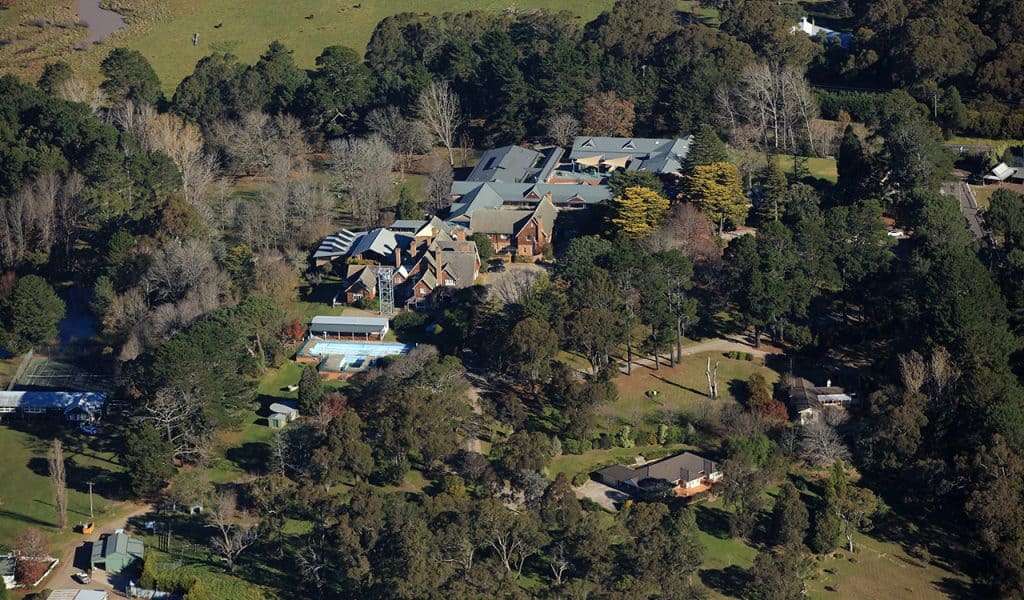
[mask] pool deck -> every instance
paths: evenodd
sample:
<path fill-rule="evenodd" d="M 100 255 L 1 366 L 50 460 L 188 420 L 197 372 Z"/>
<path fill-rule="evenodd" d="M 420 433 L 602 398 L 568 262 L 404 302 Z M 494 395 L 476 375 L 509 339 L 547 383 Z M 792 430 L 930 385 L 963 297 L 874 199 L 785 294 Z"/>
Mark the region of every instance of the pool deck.
<path fill-rule="evenodd" d="M 317 337 L 309 337 L 300 347 L 295 356 L 296 362 L 317 364 L 319 370 L 322 374 L 353 373 L 364 370 L 375 363 L 377 359 L 387 356 L 394 356 L 406 354 L 414 347 L 413 345 L 393 342 L 372 342 L 348 340 L 324 339 Z M 320 344 L 337 345 L 338 352 L 318 353 L 312 352 Z M 369 352 L 376 347 L 388 347 L 395 351 L 377 353 Z"/>

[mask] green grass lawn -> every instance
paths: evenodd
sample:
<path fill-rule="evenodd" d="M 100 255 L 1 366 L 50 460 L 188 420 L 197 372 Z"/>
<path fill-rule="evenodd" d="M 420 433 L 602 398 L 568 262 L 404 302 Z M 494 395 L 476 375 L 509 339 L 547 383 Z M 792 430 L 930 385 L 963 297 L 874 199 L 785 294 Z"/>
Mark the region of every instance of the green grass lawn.
<path fill-rule="evenodd" d="M 757 361 L 746 361 L 727 358 L 720 352 L 698 354 L 684 358 L 681 364 L 671 368 L 664 366 L 658 371 L 645 366 L 634 366 L 632 376 L 621 375 L 613 379 L 619 391 L 619 400 L 599 408 L 599 413 L 605 417 L 630 423 L 641 422 L 644 416 L 662 410 L 671 410 L 692 415 L 706 398 L 707 382 L 705 373 L 708 356 L 713 362 L 718 361 L 718 381 L 720 397 L 712 403 L 717 407 L 728 402 L 735 402 L 743 389 L 743 383 L 755 372 L 763 373 L 770 383 L 778 379 L 778 374 Z M 656 397 L 650 398 L 645 394 L 652 389 L 659 392 Z"/>
<path fill-rule="evenodd" d="M 979 146 L 989 146 L 993 148 L 997 154 L 1001 155 L 1010 147 L 1017 147 L 1024 146 L 1024 139 L 1000 139 L 954 136 L 945 143 L 952 145 Z"/>
<path fill-rule="evenodd" d="M 838 178 L 836 160 L 816 157 L 812 157 L 807 159 L 807 168 L 811 176 L 835 183 Z M 785 172 L 790 174 L 793 170 L 793 156 L 789 155 L 776 155 L 777 165 Z"/>
<path fill-rule="evenodd" d="M 564 454 L 553 459 L 549 468 L 549 474 L 552 479 L 560 473 L 564 473 L 571 479 L 575 474 L 586 473 L 614 464 L 632 464 L 638 456 L 653 456 L 657 454 L 663 456 L 669 453 L 688 449 L 693 451 L 694 447 L 679 444 L 665 446 L 657 445 L 636 446 L 632 448 L 616 448 L 592 450 L 580 455 Z"/>
<path fill-rule="evenodd" d="M 113 499 L 122 484 L 119 477 L 121 466 L 114 461 L 116 455 L 102 448 L 105 442 L 102 436 L 90 438 L 74 433 L 65 433 L 52 421 L 40 419 L 36 421 L 18 421 L 15 428 L 0 424 L 0 490 L 0 547 L 11 540 L 18 531 L 30 526 L 41 528 L 53 541 L 69 539 L 75 534 L 70 530 L 77 522 L 89 520 L 89 500 L 87 481 L 95 482 L 93 501 L 95 520 L 99 522 L 115 517 L 121 504 Z M 58 531 L 52 491 L 48 476 L 47 456 L 53 435 L 60 435 L 64 443 L 68 491 L 68 514 L 69 530 L 62 534 Z"/>

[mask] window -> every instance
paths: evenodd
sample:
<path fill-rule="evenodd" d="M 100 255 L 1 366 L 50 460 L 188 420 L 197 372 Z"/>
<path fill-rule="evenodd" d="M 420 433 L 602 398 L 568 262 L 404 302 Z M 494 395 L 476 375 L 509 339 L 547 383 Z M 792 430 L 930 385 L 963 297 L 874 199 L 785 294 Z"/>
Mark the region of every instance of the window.
<path fill-rule="evenodd" d="M 353 301 L 358 301 L 362 299 L 364 294 L 360 293 L 353 293 L 352 298 L 353 296 Z"/>
<path fill-rule="evenodd" d="M 446 278 L 443 283 L 447 286 L 454 286 L 457 284 L 456 283 L 454 279 Z"/>

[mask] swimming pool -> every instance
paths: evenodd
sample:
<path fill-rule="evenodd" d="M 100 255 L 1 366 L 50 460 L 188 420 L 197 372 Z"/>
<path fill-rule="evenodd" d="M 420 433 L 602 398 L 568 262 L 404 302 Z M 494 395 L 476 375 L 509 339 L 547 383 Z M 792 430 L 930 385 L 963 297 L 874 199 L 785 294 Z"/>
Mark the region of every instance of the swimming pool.
<path fill-rule="evenodd" d="M 348 366 L 361 366 L 368 362 L 372 363 L 375 359 L 385 356 L 400 355 L 408 353 L 412 349 L 410 345 L 398 343 L 372 343 L 348 341 L 318 341 L 308 352 L 312 355 L 316 356 L 339 355 L 344 357 L 343 365 Z"/>

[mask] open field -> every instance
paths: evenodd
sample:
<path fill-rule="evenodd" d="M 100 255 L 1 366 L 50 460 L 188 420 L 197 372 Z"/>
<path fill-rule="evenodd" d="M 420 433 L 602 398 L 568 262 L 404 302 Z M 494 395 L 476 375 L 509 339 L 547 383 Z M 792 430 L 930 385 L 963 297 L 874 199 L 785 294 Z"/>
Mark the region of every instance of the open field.
<path fill-rule="evenodd" d="M 645 415 L 662 410 L 670 410 L 692 414 L 706 398 L 707 382 L 705 373 L 708 358 L 719 363 L 718 376 L 720 398 L 712 403 L 719 407 L 725 403 L 737 401 L 742 395 L 745 381 L 755 372 L 762 373 L 770 383 L 778 379 L 778 373 L 764 366 L 758 359 L 751 361 L 731 359 L 718 352 L 710 352 L 684 357 L 682 363 L 672 368 L 663 365 L 659 371 L 647 366 L 634 366 L 632 376 L 621 375 L 614 379 L 620 396 L 616 402 L 602 406 L 598 412 L 604 416 L 631 423 L 639 420 Z M 655 398 L 649 398 L 645 393 L 653 389 L 659 392 Z"/>
<path fill-rule="evenodd" d="M 954 136 L 945 143 L 948 145 L 960 145 L 978 147 L 990 147 L 994 150 L 996 154 L 1001 155 L 1010 147 L 1024 147 L 1024 139 L 997 139 Z"/>
<path fill-rule="evenodd" d="M 30 526 L 39 527 L 54 541 L 70 539 L 74 534 L 70 529 L 76 522 L 89 520 L 88 481 L 94 482 L 94 513 L 97 521 L 107 520 L 116 515 L 120 503 L 110 498 L 116 498 L 121 485 L 120 475 L 121 467 L 115 461 L 115 455 L 104 448 L 106 441 L 103 437 L 89 438 L 76 433 L 65 433 L 60 425 L 47 419 L 8 421 L 0 427 L 0 454 L 4 459 L 0 464 L 0 547 L 9 542 L 18 531 Z M 52 439 L 57 434 L 64 440 L 68 491 L 68 513 L 69 529 L 62 534 L 55 528 L 57 524 L 47 466 L 47 455 Z"/>
<path fill-rule="evenodd" d="M 838 177 L 836 161 L 832 159 L 815 157 L 807 158 L 807 168 L 811 176 L 835 183 Z M 789 155 L 776 155 L 777 165 L 785 172 L 790 174 L 793 170 L 793 156 Z"/>

